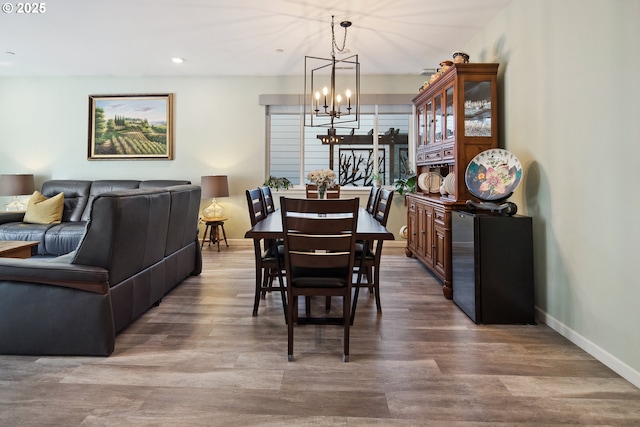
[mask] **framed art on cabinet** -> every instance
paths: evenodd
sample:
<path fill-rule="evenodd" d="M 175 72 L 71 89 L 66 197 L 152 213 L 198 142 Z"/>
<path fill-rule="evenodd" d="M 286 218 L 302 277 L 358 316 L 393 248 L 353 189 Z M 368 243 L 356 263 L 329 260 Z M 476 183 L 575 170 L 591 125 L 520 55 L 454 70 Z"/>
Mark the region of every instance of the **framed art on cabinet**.
<path fill-rule="evenodd" d="M 173 94 L 151 94 L 147 95 L 89 95 L 89 119 L 88 160 L 160 159 L 167 160 L 173 160 Z"/>

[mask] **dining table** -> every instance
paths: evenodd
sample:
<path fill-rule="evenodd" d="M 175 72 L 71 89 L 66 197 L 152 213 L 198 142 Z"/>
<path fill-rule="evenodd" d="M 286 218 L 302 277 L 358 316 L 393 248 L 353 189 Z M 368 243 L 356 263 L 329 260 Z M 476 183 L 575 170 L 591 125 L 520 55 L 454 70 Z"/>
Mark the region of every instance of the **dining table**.
<path fill-rule="evenodd" d="M 384 226 L 377 221 L 376 218 L 365 209 L 360 207 L 358 213 L 358 221 L 356 231 L 356 238 L 359 240 L 371 241 L 378 240 L 394 240 L 394 235 Z M 245 238 L 271 239 L 275 240 L 284 238 L 284 234 L 282 224 L 281 212 L 279 208 L 258 223 L 245 233 Z M 332 202 L 327 199 L 327 203 Z"/>
<path fill-rule="evenodd" d="M 394 240 L 394 235 L 363 207 L 359 207 L 356 231 L 356 239 L 364 242 L 364 248 L 363 252 L 366 254 L 369 242 L 378 240 Z M 260 239 L 270 240 L 275 245 L 278 240 L 285 238 L 282 225 L 281 209 L 278 209 L 271 213 L 245 233 L 245 238 Z M 354 296 L 351 317 L 351 323 L 353 324 L 362 273 L 362 268 L 359 267 L 357 283 Z M 283 293 L 283 304 L 285 311 L 285 321 L 286 319 L 286 301 L 284 297 L 284 290 Z M 278 274 L 281 285 L 283 282 L 283 276 Z M 326 202 L 330 203 L 330 199 Z"/>

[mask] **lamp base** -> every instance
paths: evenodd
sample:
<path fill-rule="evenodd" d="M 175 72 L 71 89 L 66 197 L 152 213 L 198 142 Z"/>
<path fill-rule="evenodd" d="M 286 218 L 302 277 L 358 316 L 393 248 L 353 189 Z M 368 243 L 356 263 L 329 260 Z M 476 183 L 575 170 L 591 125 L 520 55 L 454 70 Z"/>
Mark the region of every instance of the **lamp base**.
<path fill-rule="evenodd" d="M 6 211 L 24 211 L 26 208 L 25 204 L 21 202 L 18 200 L 18 196 L 14 196 L 11 202 L 6 205 Z"/>
<path fill-rule="evenodd" d="M 203 210 L 203 213 L 206 218 L 219 218 L 224 216 L 224 208 L 218 204 L 216 199 L 214 198 L 213 198 L 211 203 L 208 207 Z"/>

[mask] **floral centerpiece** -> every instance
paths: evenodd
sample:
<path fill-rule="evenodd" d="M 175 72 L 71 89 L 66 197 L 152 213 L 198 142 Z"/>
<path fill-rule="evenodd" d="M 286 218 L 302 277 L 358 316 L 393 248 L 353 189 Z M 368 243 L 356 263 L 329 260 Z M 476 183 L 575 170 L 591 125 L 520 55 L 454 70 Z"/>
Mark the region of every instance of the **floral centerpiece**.
<path fill-rule="evenodd" d="M 334 171 L 330 169 L 324 169 L 322 170 L 314 170 L 308 173 L 307 179 L 318 186 L 318 194 L 319 198 L 323 199 L 326 192 L 327 188 L 334 186 L 336 179 L 336 175 Z"/>

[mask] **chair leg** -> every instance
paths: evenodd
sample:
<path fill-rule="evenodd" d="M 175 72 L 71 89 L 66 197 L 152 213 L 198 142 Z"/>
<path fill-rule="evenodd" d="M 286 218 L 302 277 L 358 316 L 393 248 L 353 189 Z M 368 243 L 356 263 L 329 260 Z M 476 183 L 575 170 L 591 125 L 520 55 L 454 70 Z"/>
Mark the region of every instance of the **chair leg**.
<path fill-rule="evenodd" d="M 379 266 L 375 266 L 374 271 L 374 282 L 373 286 L 375 294 L 375 298 L 376 302 L 377 312 L 380 313 L 382 312 L 381 307 L 380 289 L 379 276 Z"/>
<path fill-rule="evenodd" d="M 267 288 L 272 285 L 273 281 L 273 279 L 271 275 L 272 273 L 271 269 L 265 269 L 265 273 L 263 278 L 261 290 L 261 295 L 262 299 L 266 298 Z"/>
<path fill-rule="evenodd" d="M 257 316 L 257 313 L 259 305 L 261 292 L 261 288 L 262 280 L 263 280 L 262 273 L 263 269 L 262 268 L 257 266 L 256 269 L 256 284 L 254 300 L 253 315 L 253 316 Z"/>
<path fill-rule="evenodd" d="M 343 362 L 349 362 L 349 339 L 350 335 L 351 313 L 350 311 L 351 307 L 351 296 L 348 292 L 343 298 L 343 313 L 344 335 L 344 343 L 343 358 Z"/>
<path fill-rule="evenodd" d="M 293 297 L 291 301 L 289 301 L 287 308 L 287 319 L 288 341 L 288 361 L 293 361 L 293 355 L 294 325 L 294 309 L 297 310 L 297 297 Z"/>

